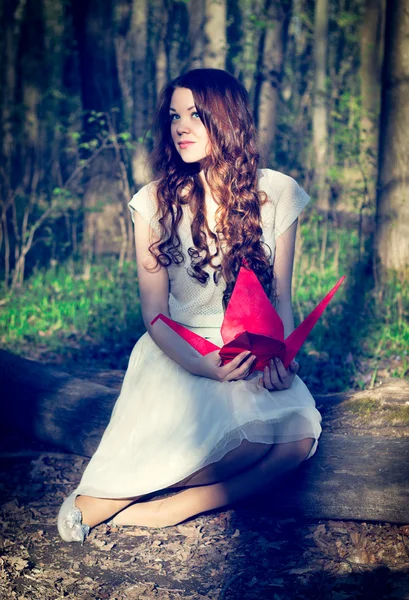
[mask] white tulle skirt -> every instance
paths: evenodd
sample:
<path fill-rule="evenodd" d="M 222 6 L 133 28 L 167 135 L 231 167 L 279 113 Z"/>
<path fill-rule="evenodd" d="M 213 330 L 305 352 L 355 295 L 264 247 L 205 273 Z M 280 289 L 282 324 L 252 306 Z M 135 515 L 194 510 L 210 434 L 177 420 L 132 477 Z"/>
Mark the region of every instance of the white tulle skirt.
<path fill-rule="evenodd" d="M 271 393 L 258 384 L 260 373 L 254 373 L 246 380 L 223 383 L 191 374 L 172 360 L 158 348 L 147 332 L 136 344 L 132 352 L 120 395 L 116 403 L 108 426 L 94 455 L 88 465 L 75 493 L 105 498 L 125 498 L 139 496 L 169 487 L 210 464 L 219 461 L 227 453 L 240 445 L 243 440 L 267 444 L 284 443 L 309 438 L 316 439 L 309 456 L 315 453 L 321 429 L 321 417 L 315 406 L 314 399 L 301 379 L 296 376 L 290 389 Z M 221 342 L 217 335 L 211 341 Z"/>

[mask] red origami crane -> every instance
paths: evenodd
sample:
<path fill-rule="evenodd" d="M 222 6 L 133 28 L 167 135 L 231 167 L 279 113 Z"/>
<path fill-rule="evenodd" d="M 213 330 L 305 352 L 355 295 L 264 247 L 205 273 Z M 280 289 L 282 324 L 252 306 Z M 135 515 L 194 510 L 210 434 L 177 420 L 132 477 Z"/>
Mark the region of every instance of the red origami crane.
<path fill-rule="evenodd" d="M 216 345 L 162 314 L 157 315 L 150 324 L 153 324 L 160 318 L 203 356 L 218 349 L 224 364 L 229 362 L 243 351 L 250 350 L 257 358 L 251 370 L 262 370 L 272 358 L 278 356 L 287 368 L 296 355 L 328 304 L 344 280 L 344 275 L 326 296 L 296 329 L 284 340 L 284 327 L 281 319 L 273 307 L 255 273 L 246 266 L 241 266 L 224 318 L 221 329 L 221 334 L 224 344 L 221 349 Z"/>

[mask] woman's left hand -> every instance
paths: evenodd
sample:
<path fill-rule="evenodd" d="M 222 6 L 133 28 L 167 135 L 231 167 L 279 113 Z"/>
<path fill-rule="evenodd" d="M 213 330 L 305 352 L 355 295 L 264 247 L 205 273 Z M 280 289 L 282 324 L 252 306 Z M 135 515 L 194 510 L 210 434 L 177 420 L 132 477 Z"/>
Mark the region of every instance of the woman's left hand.
<path fill-rule="evenodd" d="M 264 368 L 263 374 L 258 383 L 271 391 L 279 391 L 290 388 L 295 376 L 299 369 L 299 365 L 294 359 L 286 370 L 281 360 L 277 356 L 271 360 L 269 365 Z"/>

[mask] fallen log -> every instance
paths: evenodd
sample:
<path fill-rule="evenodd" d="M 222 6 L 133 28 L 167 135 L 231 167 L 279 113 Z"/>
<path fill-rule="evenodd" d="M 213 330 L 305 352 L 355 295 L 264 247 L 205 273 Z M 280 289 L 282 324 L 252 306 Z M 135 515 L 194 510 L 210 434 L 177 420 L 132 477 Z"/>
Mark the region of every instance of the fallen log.
<path fill-rule="evenodd" d="M 344 519 L 409 523 L 409 437 L 397 438 L 332 434 L 323 432 L 316 456 L 290 477 L 287 484 L 267 495 L 268 509 L 282 515 L 296 515 L 316 519 Z M 118 392 L 102 385 L 74 377 L 55 368 L 0 351 L 0 372 L 3 402 L 1 426 L 3 431 L 20 430 L 27 436 L 47 443 L 52 448 L 86 456 L 92 455 L 107 424 Z M 351 400 L 351 394 L 330 396 L 329 405 L 340 405 Z M 408 384 L 395 385 L 396 401 L 401 403 L 407 392 Z M 385 395 L 376 390 L 375 396 L 384 400 Z M 326 398 L 320 395 L 318 404 L 322 407 Z"/>
<path fill-rule="evenodd" d="M 20 431 L 26 438 L 40 441 L 58 449 L 85 456 L 91 456 L 97 447 L 102 434 L 109 420 L 118 392 L 107 387 L 74 377 L 51 366 L 25 359 L 4 351 L 0 350 L 0 374 L 2 405 L 1 429 L 7 432 L 11 430 Z"/>
<path fill-rule="evenodd" d="M 373 521 L 382 521 L 396 523 L 409 523 L 409 438 L 381 438 L 370 436 L 356 436 L 337 434 L 330 434 L 323 432 L 316 455 L 288 478 L 284 486 L 280 486 L 279 495 L 273 489 L 268 500 L 268 511 L 285 516 L 302 516 L 306 518 L 323 519 Z"/>

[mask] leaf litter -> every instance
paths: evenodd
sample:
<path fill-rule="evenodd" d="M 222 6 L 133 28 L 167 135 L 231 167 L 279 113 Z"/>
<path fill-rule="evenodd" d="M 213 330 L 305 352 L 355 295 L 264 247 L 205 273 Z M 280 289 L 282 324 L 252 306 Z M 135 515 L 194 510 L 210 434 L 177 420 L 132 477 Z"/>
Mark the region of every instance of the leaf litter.
<path fill-rule="evenodd" d="M 140 527 L 112 527 L 104 523 L 94 529 L 84 545 L 66 544 L 59 539 L 55 523 L 59 506 L 81 475 L 85 461 L 74 456 L 54 457 L 44 453 L 35 458 L 15 457 L 2 461 L 3 502 L 0 508 L 0 598 L 21 600 L 90 599 L 111 600 L 156 599 L 228 599 L 232 600 L 263 599 L 282 600 L 310 598 L 329 598 L 333 600 L 348 598 L 409 598 L 409 531 L 407 526 L 337 521 L 306 522 L 293 519 L 278 519 L 253 505 L 207 514 L 177 526 L 159 530 Z"/>

